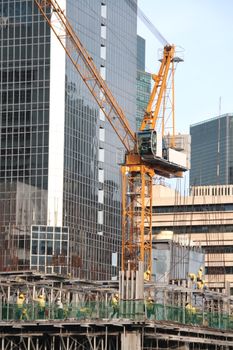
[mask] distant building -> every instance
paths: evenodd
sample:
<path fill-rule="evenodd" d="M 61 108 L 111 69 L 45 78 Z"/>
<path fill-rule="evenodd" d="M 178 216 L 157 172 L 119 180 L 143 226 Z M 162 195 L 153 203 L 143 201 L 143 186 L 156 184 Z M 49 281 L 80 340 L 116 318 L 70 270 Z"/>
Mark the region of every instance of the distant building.
<path fill-rule="evenodd" d="M 233 184 L 233 114 L 226 114 L 195 124 L 191 125 L 190 129 L 191 139 L 191 160 L 190 183 L 191 186 L 207 185 L 224 185 Z"/>
<path fill-rule="evenodd" d="M 184 196 L 171 188 L 160 185 L 155 185 L 153 191 L 153 218 L 152 216 L 153 235 L 157 235 L 162 231 L 173 231 L 178 241 L 180 237 L 186 237 L 186 241 L 202 247 L 206 253 L 205 264 L 206 281 L 210 289 L 218 289 L 222 290 L 226 288 L 226 280 L 230 283 L 231 292 L 233 295 L 233 203 L 233 185 L 219 186 L 201 186 L 193 187 L 190 195 Z"/>
<path fill-rule="evenodd" d="M 0 6 L 0 160 L 0 270 L 34 269 L 49 272 L 61 272 L 58 261 L 64 272 L 67 267 L 74 276 L 91 279 L 108 279 L 119 272 L 117 267 L 112 265 L 112 258 L 117 256 L 119 263 L 121 251 L 121 175 L 118 161 L 123 147 L 116 134 L 99 109 L 94 99 L 70 61 L 61 45 L 42 16 L 33 0 L 22 1 L 2 0 Z M 74 0 L 58 0 L 83 44 L 89 52 L 101 74 L 124 111 L 134 131 L 135 128 L 136 98 L 137 12 L 124 0 L 115 1 L 103 0 L 78 1 Z M 67 239 L 69 233 L 69 247 L 66 247 Z M 69 257 L 69 262 L 64 258 L 64 254 Z"/>
<path fill-rule="evenodd" d="M 145 111 L 147 107 L 151 92 L 151 74 L 146 72 L 145 71 L 145 41 L 142 37 L 138 36 L 137 37 L 137 106 L 136 123 L 137 131 L 140 127 L 141 123 L 144 116 Z"/>
<path fill-rule="evenodd" d="M 145 71 L 145 57 L 146 43 L 145 39 L 138 35 L 137 36 L 137 69 L 141 71 Z"/>

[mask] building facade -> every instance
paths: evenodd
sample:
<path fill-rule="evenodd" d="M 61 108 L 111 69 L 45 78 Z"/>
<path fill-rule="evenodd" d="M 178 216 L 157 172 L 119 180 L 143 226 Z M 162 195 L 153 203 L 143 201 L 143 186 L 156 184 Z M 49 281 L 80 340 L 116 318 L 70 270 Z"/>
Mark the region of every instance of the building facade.
<path fill-rule="evenodd" d="M 0 73 L 1 77 L 0 94 L 0 106 L 1 110 L 0 131 L 1 154 L 0 159 L 0 228 L 2 256 L 0 269 L 23 269 L 28 268 L 40 270 L 45 266 L 50 266 L 45 272 L 59 272 L 58 263 L 64 255 L 63 238 L 56 238 L 56 227 L 60 235 L 69 233 L 69 258 L 67 270 L 78 277 L 97 279 L 105 279 L 118 272 L 112 264 L 112 256 L 119 255 L 121 243 L 121 196 L 119 163 L 123 148 L 114 132 L 98 108 L 92 96 L 66 56 L 65 52 L 40 14 L 33 0 L 22 1 L 0 0 Z M 127 111 L 127 117 L 131 125 L 135 129 L 136 71 L 136 57 L 137 43 L 136 30 L 137 16 L 134 10 L 125 1 L 93 0 L 88 1 L 60 0 L 59 4 L 65 12 L 81 41 L 90 54 L 123 110 Z M 44 247 L 48 242 L 52 249 L 51 260 L 55 265 L 43 264 L 39 262 L 44 253 Z M 33 242 L 32 235 L 34 239 L 38 231 L 38 242 Z"/>
<path fill-rule="evenodd" d="M 151 92 L 151 74 L 146 72 L 145 69 L 145 39 L 139 36 L 137 36 L 137 104 L 136 125 L 138 131 L 139 129 L 147 107 Z"/>
<path fill-rule="evenodd" d="M 191 159 L 190 182 L 190 186 L 209 185 L 226 185 L 233 184 L 233 114 L 225 114 L 190 126 L 191 142 Z"/>
<path fill-rule="evenodd" d="M 210 289 L 227 289 L 227 282 L 230 283 L 231 292 L 233 295 L 233 197 L 233 185 L 213 186 L 197 186 L 192 188 L 191 194 L 187 196 L 183 196 L 176 191 L 168 187 L 160 185 L 155 185 L 153 193 L 153 234 L 156 235 L 163 231 L 173 231 L 178 240 L 184 237 L 189 244 L 194 244 L 203 248 L 205 253 L 205 275 L 206 281 Z"/>

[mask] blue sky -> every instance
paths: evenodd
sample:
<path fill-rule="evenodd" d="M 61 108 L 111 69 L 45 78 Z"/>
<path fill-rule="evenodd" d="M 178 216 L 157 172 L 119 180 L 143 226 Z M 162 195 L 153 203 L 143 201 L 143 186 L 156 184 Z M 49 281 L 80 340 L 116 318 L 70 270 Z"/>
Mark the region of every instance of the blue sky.
<path fill-rule="evenodd" d="M 177 68 L 175 80 L 176 98 L 176 119 L 177 131 L 182 132 L 189 132 L 189 125 L 219 115 L 220 96 L 221 98 L 221 113 L 233 113 L 233 1 L 229 0 L 168 0 L 164 1 L 152 0 L 138 0 L 138 4 L 141 9 L 168 42 L 184 48 L 184 62 L 179 64 Z M 157 51 L 162 45 L 139 20 L 138 23 L 138 34 L 146 39 L 146 67 L 149 72 L 157 72 L 160 64 L 157 60 Z"/>

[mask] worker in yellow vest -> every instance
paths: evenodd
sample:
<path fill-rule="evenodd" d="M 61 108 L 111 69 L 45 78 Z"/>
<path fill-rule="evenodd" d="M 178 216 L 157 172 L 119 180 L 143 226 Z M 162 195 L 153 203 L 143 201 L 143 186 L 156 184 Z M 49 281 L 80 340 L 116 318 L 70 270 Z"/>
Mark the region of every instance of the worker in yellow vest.
<path fill-rule="evenodd" d="M 45 311 L 46 303 L 45 296 L 44 294 L 40 294 L 38 297 L 38 299 L 36 300 L 38 304 L 37 303 L 38 311 L 38 319 L 44 319 L 45 317 Z"/>
<path fill-rule="evenodd" d="M 192 273 L 189 273 L 188 276 L 192 282 L 195 282 L 196 280 L 196 274 Z"/>
<path fill-rule="evenodd" d="M 16 309 L 16 319 L 18 320 L 22 320 L 23 312 L 23 310 L 25 306 L 25 297 L 23 293 L 20 293 L 17 298 L 16 303 L 17 308 Z"/>
<path fill-rule="evenodd" d="M 196 322 L 196 308 L 191 305 L 192 304 L 187 302 L 185 305 L 186 315 L 186 322 L 188 323 L 195 324 Z"/>
<path fill-rule="evenodd" d="M 144 281 L 150 281 L 151 272 L 149 269 L 145 271 L 144 274 Z"/>
<path fill-rule="evenodd" d="M 202 265 L 199 269 L 197 276 L 197 289 L 204 289 L 205 285 L 205 280 L 203 280 L 203 268 Z"/>
<path fill-rule="evenodd" d="M 113 296 L 111 301 L 113 312 L 111 316 L 112 319 L 115 315 L 117 319 L 119 316 L 119 297 L 118 293 L 115 293 Z"/>
<path fill-rule="evenodd" d="M 154 309 L 155 305 L 154 304 L 154 299 L 153 301 L 152 297 L 148 296 L 145 302 L 146 310 L 146 315 L 148 319 L 152 318 L 150 317 L 155 315 Z"/>
<path fill-rule="evenodd" d="M 197 289 L 206 289 L 205 282 L 205 280 L 199 280 L 201 281 L 197 281 Z"/>
<path fill-rule="evenodd" d="M 198 271 L 197 276 L 197 281 L 200 280 L 202 280 L 203 274 L 203 267 L 201 266 Z"/>

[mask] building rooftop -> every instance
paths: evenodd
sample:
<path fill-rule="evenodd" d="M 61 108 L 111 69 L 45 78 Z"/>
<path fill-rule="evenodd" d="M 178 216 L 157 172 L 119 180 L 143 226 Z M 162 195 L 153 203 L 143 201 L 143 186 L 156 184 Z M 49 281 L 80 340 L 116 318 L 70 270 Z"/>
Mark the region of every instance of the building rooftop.
<path fill-rule="evenodd" d="M 224 118 L 228 116 L 233 116 L 233 113 L 227 113 L 225 114 L 213 117 L 203 121 L 201 121 L 197 123 L 191 124 L 190 127 L 192 127 L 203 124 L 209 122 L 220 119 L 220 118 Z"/>

